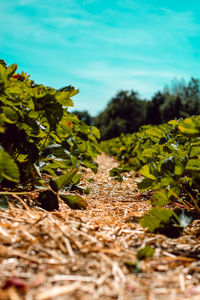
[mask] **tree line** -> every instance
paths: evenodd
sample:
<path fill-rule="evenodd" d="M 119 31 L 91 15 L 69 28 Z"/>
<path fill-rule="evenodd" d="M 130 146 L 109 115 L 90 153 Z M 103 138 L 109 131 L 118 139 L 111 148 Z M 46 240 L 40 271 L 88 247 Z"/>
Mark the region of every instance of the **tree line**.
<path fill-rule="evenodd" d="M 185 81 L 173 81 L 170 86 L 167 86 L 161 91 L 156 92 L 154 96 L 150 100 L 142 99 L 136 91 L 119 91 L 109 102 L 105 110 L 100 113 L 95 117 L 91 117 L 87 111 L 74 111 L 73 113 L 77 115 L 82 120 L 87 124 L 96 126 L 100 129 L 102 141 L 118 136 L 122 133 L 132 133 L 138 131 L 139 127 L 146 124 L 156 125 L 168 122 L 169 120 L 177 118 L 185 118 L 192 115 L 196 115 L 200 114 L 200 83 L 199 79 L 191 78 L 187 84 Z"/>

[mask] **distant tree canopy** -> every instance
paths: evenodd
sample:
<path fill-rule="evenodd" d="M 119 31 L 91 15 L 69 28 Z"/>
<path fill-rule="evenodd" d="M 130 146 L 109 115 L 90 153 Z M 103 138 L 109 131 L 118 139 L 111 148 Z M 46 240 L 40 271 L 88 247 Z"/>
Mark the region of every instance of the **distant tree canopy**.
<path fill-rule="evenodd" d="M 78 117 L 84 121 L 89 125 L 95 125 L 101 130 L 101 138 L 104 140 L 118 136 L 122 133 L 131 133 L 137 131 L 139 127 L 145 124 L 159 124 L 167 122 L 172 119 L 191 116 L 200 114 L 200 83 L 199 79 L 191 78 L 187 85 L 184 80 L 178 81 L 173 81 L 170 86 L 166 86 L 163 90 L 158 92 L 148 101 L 140 98 L 137 92 L 133 91 L 121 91 L 116 94 L 116 96 L 111 99 L 106 108 L 106 109 L 94 118 L 91 117 L 87 111 L 81 112 L 77 111 L 73 112 L 78 115 Z"/>
<path fill-rule="evenodd" d="M 160 124 L 168 121 L 172 119 L 177 118 L 184 117 L 183 106 L 181 98 L 179 96 L 171 95 L 172 94 L 158 92 L 152 99 L 152 100 L 148 102 L 147 108 L 146 119 L 146 124 Z"/>
<path fill-rule="evenodd" d="M 134 91 L 129 92 L 127 91 L 120 91 L 108 104 L 107 108 L 95 118 L 94 122 L 96 126 L 100 129 L 101 133 L 102 139 L 108 139 L 119 135 L 124 132 L 129 133 L 137 131 L 141 124 L 145 122 L 145 118 L 146 108 L 147 102 L 143 100 L 139 99 L 138 94 Z"/>

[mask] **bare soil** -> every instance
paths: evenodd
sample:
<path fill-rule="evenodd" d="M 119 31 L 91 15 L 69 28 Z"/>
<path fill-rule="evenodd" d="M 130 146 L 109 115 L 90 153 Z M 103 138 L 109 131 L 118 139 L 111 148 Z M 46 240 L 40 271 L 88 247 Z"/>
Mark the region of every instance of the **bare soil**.
<path fill-rule="evenodd" d="M 85 210 L 72 210 L 66 205 L 62 203 L 59 212 L 50 213 L 39 208 L 29 208 L 22 199 L 17 206 L 11 204 L 9 210 L 4 211 L 0 210 L 0 275 L 0 300 L 17 300 L 21 299 L 32 300 L 44 300 L 48 299 L 65 300 L 134 300 L 167 300 L 188 299 L 195 300 L 200 299 L 200 220 L 196 220 L 179 238 L 171 239 L 161 235 L 147 233 L 138 223 L 138 218 L 149 209 L 149 195 L 138 191 L 136 182 L 138 178 L 132 173 L 127 174 L 122 183 L 114 181 L 109 177 L 109 170 L 118 164 L 112 159 L 103 154 L 96 159 L 99 164 L 99 172 L 95 175 L 89 171 L 85 174 L 85 178 L 92 177 L 94 182 L 87 183 L 91 189 L 91 193 L 85 197 L 89 207 Z M 127 267 L 127 262 L 132 263 L 136 262 L 137 251 L 146 245 L 156 248 L 153 257 L 141 262 L 137 273 L 133 273 L 131 268 Z"/>

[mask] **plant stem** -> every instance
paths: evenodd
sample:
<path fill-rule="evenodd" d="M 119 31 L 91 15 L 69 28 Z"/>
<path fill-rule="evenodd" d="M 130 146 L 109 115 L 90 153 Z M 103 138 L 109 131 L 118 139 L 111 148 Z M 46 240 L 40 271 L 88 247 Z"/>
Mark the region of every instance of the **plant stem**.
<path fill-rule="evenodd" d="M 183 200 L 177 195 L 169 189 L 167 190 L 175 197 L 184 205 L 189 209 L 194 207 L 189 203 L 188 202 Z"/>
<path fill-rule="evenodd" d="M 30 194 L 33 192 L 5 192 L 7 191 L 3 192 L 0 191 L 0 195 L 23 195 Z"/>

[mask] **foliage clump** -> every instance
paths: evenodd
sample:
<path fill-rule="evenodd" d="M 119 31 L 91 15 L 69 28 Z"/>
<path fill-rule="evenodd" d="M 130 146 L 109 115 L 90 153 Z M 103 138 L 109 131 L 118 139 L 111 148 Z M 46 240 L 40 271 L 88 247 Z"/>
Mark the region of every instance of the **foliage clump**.
<path fill-rule="evenodd" d="M 77 181 L 77 172 L 82 168 L 91 168 L 95 173 L 97 170 L 97 165 L 93 160 L 99 152 L 99 149 L 97 141 L 100 137 L 98 129 L 92 126 L 88 126 L 75 115 L 69 112 L 68 107 L 73 107 L 73 101 L 70 99 L 79 92 L 71 86 L 67 86 L 61 89 L 56 89 L 39 84 L 35 84 L 26 73 L 17 74 L 17 65 L 15 64 L 8 66 L 2 59 L 0 62 L 0 183 L 2 188 L 24 188 L 30 186 L 46 186 L 46 179 L 50 180 L 52 186 L 56 187 L 56 192 L 65 187 L 66 189 L 74 186 L 73 179 L 76 175 L 76 184 L 80 183 L 80 176 Z"/>
<path fill-rule="evenodd" d="M 110 155 L 115 157 L 120 163 L 119 168 L 110 171 L 111 177 L 113 174 L 117 180 L 122 180 L 122 172 L 134 170 L 138 172 L 142 175 L 137 185 L 142 192 L 150 190 L 155 192 L 151 198 L 151 203 L 154 209 L 146 216 L 144 216 L 141 222 L 142 226 L 146 227 L 152 232 L 161 232 L 169 235 L 174 231 L 178 235 L 182 230 L 184 226 L 180 225 L 173 226 L 171 223 L 171 216 L 178 218 L 179 217 L 166 209 L 166 205 L 175 203 L 187 210 L 191 210 L 191 216 L 190 221 L 192 221 L 196 215 L 200 216 L 200 123 L 200 116 L 194 116 L 189 118 L 169 121 L 168 124 L 164 124 L 156 126 L 146 125 L 140 128 L 139 132 L 129 135 L 122 134 L 120 137 L 109 140 L 102 143 L 102 149 Z"/>

